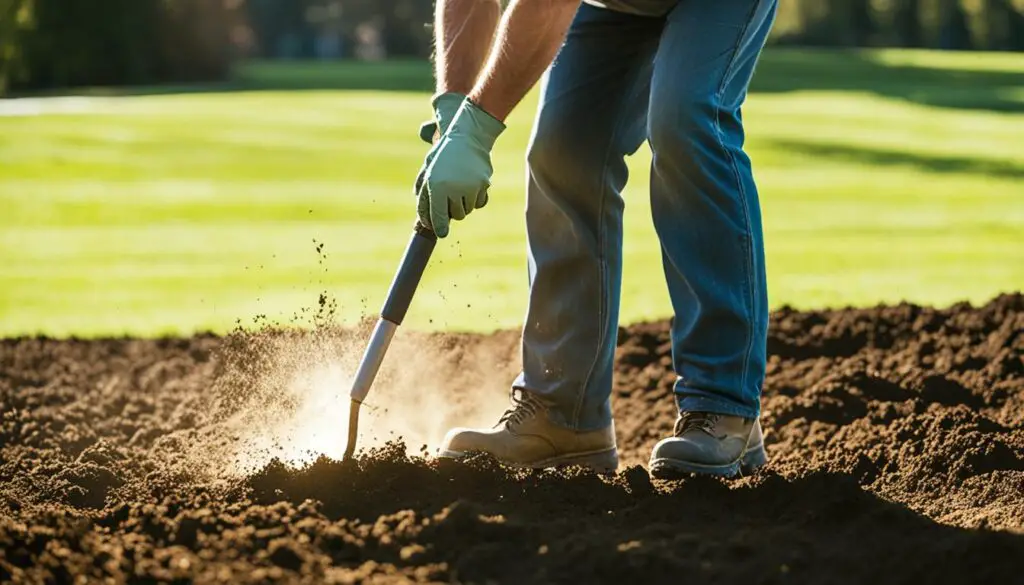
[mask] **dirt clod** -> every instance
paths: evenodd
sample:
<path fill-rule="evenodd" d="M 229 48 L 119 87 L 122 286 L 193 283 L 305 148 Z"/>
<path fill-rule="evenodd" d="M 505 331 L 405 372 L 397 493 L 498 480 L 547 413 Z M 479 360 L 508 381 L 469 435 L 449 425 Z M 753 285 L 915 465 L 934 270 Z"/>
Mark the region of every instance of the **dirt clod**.
<path fill-rule="evenodd" d="M 644 468 L 651 446 L 671 433 L 674 419 L 668 322 L 641 323 L 621 328 L 613 397 L 622 466 L 615 476 L 598 476 L 579 469 L 532 471 L 506 468 L 481 455 L 463 463 L 435 459 L 420 433 L 409 449 L 398 435 L 345 463 L 323 454 L 295 466 L 270 453 L 299 453 L 296 436 L 319 448 L 318 437 L 297 425 L 261 444 L 261 425 L 304 406 L 302 393 L 274 394 L 280 372 L 301 373 L 313 360 L 309 352 L 279 352 L 282 342 L 320 335 L 307 346 L 330 353 L 353 333 L 289 332 L 151 340 L 57 340 L 38 338 L 0 340 L 0 582 L 331 583 L 384 582 L 537 583 L 555 582 L 874 583 L 1018 583 L 1024 567 L 1024 295 L 1015 292 L 976 307 L 963 303 L 941 309 L 909 305 L 803 312 L 784 307 L 772 314 L 762 420 L 770 463 L 752 476 L 733 479 L 652 480 Z M 486 377 L 454 370 L 437 383 L 451 383 L 452 414 L 484 394 L 503 393 L 519 359 L 515 333 L 426 335 L 400 334 L 411 347 L 433 348 L 453 364 L 474 364 Z M 239 473 L 236 459 L 259 462 L 255 469 Z M 327 401 L 308 412 L 333 408 Z"/>

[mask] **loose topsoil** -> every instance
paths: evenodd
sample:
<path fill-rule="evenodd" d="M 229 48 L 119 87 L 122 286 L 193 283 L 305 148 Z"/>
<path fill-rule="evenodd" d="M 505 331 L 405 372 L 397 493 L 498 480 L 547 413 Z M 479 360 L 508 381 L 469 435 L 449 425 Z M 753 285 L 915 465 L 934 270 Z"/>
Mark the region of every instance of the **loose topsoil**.
<path fill-rule="evenodd" d="M 92 341 L 12 339 L 0 343 L 0 582 L 37 583 L 121 582 L 326 583 L 432 581 L 474 583 L 606 582 L 751 583 L 1024 583 L 1024 296 L 1015 292 L 976 308 L 965 303 L 940 310 L 912 305 L 806 312 L 782 309 L 772 315 L 763 410 L 770 465 L 749 478 L 651 481 L 643 466 L 654 443 L 671 432 L 674 419 L 667 321 L 639 324 L 621 329 L 613 402 L 623 465 L 615 477 L 600 477 L 576 469 L 516 472 L 479 457 L 463 464 L 410 455 L 398 440 L 345 463 L 325 457 L 302 469 L 272 461 L 239 477 L 219 477 L 205 466 L 237 438 L 216 428 L 231 405 L 244 400 L 244 381 L 260 376 L 260 334 L 151 340 L 113 339 Z M 490 336 L 434 335 L 420 339 L 456 362 L 471 353 L 506 384 L 517 363 L 517 334 L 507 331 Z"/>

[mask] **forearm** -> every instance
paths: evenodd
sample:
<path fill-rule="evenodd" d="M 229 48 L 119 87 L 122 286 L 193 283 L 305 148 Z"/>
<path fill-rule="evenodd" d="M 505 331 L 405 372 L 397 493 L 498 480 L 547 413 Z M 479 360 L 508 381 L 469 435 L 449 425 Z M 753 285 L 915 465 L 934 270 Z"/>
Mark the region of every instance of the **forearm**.
<path fill-rule="evenodd" d="M 501 6 L 499 0 L 437 0 L 435 16 L 435 72 L 438 94 L 449 92 L 468 94 L 476 83 L 491 47 L 501 14 Z"/>
<path fill-rule="evenodd" d="M 580 0 L 514 0 L 501 21 L 496 42 L 482 74 L 469 94 L 470 99 L 480 107 L 502 122 L 537 82 L 551 63 L 564 40 L 571 23 L 580 4 Z"/>

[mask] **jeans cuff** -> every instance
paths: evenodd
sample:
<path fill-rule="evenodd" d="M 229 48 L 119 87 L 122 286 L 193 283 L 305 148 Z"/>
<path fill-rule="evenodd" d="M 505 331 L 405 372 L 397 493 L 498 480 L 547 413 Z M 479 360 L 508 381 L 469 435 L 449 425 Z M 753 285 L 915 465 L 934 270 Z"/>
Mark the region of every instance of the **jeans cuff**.
<path fill-rule="evenodd" d="M 702 396 L 687 396 L 681 397 L 677 396 L 676 401 L 680 412 L 686 411 L 695 412 L 708 412 L 726 415 L 755 419 L 759 418 L 760 414 L 760 403 L 754 408 L 744 407 L 728 401 Z"/>

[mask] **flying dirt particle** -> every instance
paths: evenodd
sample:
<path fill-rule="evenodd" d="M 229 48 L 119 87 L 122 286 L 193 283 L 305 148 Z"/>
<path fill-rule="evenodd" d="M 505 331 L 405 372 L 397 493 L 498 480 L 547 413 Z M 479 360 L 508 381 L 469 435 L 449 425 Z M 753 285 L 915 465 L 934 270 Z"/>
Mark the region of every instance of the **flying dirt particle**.
<path fill-rule="evenodd" d="M 639 540 L 632 540 L 624 543 L 620 543 L 617 547 L 618 552 L 626 552 L 630 550 L 641 548 L 642 544 Z"/>
<path fill-rule="evenodd" d="M 411 544 L 403 547 L 400 552 L 400 558 L 404 561 L 414 561 L 425 553 L 427 549 L 423 546 L 418 544 Z"/>

